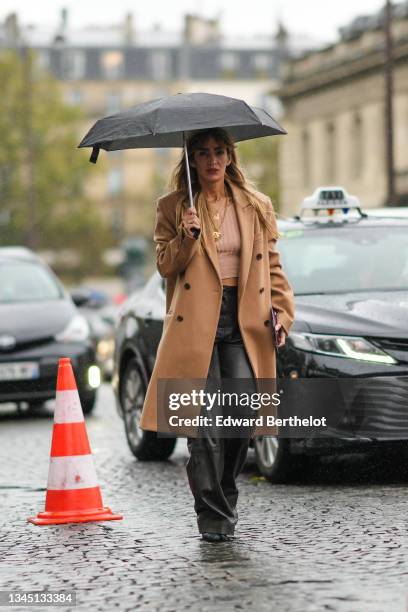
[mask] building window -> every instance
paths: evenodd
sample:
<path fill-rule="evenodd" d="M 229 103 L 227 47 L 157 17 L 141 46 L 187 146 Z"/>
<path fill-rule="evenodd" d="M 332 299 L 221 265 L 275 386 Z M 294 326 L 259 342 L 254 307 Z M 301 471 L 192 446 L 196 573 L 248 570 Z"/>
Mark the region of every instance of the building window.
<path fill-rule="evenodd" d="M 331 120 L 326 126 L 326 175 L 328 183 L 334 183 L 336 175 L 336 140 L 335 125 Z"/>
<path fill-rule="evenodd" d="M 158 81 L 163 80 L 167 80 L 171 78 L 171 68 L 170 57 L 168 53 L 164 51 L 152 51 L 150 58 L 151 78 Z"/>
<path fill-rule="evenodd" d="M 310 136 L 308 131 L 304 130 L 302 133 L 302 154 L 303 176 L 303 183 L 306 188 L 310 185 Z"/>
<path fill-rule="evenodd" d="M 37 65 L 40 70 L 42 70 L 46 71 L 50 70 L 50 54 L 47 50 L 41 49 L 43 50 L 37 50 L 36 55 Z"/>
<path fill-rule="evenodd" d="M 123 170 L 119 167 L 114 167 L 109 170 L 108 175 L 108 195 L 113 196 L 120 194 L 123 189 Z"/>
<path fill-rule="evenodd" d="M 68 79 L 80 79 L 84 78 L 85 74 L 86 61 L 86 57 L 84 52 L 80 50 L 71 49 L 67 49 L 64 53 L 63 60 L 63 69 L 64 77 Z"/>
<path fill-rule="evenodd" d="M 351 169 L 351 174 L 352 178 L 357 179 L 361 176 L 363 168 L 363 131 L 362 118 L 358 112 L 353 115 L 352 132 L 352 136 L 351 140 L 352 148 L 350 158 L 352 162 Z"/>
<path fill-rule="evenodd" d="M 220 59 L 221 70 L 227 72 L 236 72 L 239 68 L 239 58 L 238 54 L 230 52 L 225 52 L 221 54 Z"/>
<path fill-rule="evenodd" d="M 107 94 L 106 103 L 106 109 L 108 114 L 114 114 L 120 112 L 121 108 L 121 97 L 120 92 L 110 92 Z"/>
<path fill-rule="evenodd" d="M 66 95 L 65 96 L 66 102 L 71 105 L 79 105 L 82 103 L 83 99 L 82 93 L 80 90 L 74 89 L 76 90 L 67 91 Z"/>
<path fill-rule="evenodd" d="M 104 77 L 108 79 L 117 79 L 121 78 L 124 74 L 124 54 L 120 51 L 115 51 L 111 50 L 113 51 L 108 51 L 101 54 L 101 66 Z"/>
<path fill-rule="evenodd" d="M 256 54 L 252 56 L 252 62 L 254 69 L 258 72 L 268 72 L 270 69 L 271 63 L 271 59 L 269 55 L 265 53 L 256 53 Z"/>

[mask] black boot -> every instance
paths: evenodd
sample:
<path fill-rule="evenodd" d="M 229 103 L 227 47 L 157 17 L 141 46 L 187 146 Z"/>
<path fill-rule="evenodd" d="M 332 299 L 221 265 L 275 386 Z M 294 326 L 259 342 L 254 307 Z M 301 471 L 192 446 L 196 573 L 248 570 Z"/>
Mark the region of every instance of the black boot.
<path fill-rule="evenodd" d="M 204 531 L 201 535 L 203 540 L 208 541 L 213 543 L 217 542 L 221 542 L 228 541 L 228 536 L 224 534 L 205 532 Z"/>

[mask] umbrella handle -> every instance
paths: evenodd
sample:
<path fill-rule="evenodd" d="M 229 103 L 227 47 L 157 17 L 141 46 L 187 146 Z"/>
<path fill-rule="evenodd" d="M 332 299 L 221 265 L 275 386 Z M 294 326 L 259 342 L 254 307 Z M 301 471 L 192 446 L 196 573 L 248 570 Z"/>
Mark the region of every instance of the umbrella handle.
<path fill-rule="evenodd" d="M 185 132 L 183 132 L 184 154 L 185 158 L 187 178 L 189 197 L 189 207 L 192 208 L 194 207 L 193 200 L 191 182 L 190 171 L 188 159 L 187 143 L 186 140 Z M 198 239 L 200 232 L 200 228 L 192 228 L 191 231 L 195 239 Z"/>

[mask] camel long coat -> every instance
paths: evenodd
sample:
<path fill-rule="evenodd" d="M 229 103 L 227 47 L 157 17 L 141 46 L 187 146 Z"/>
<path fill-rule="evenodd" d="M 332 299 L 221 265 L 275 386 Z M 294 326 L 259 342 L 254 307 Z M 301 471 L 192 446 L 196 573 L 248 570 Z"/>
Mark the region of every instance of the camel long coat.
<path fill-rule="evenodd" d="M 208 372 L 221 308 L 222 288 L 216 243 L 212 238 L 201 254 L 198 250 L 198 242 L 176 228 L 176 205 L 182 194 L 178 190 L 158 199 L 154 237 L 157 256 L 157 267 L 161 276 L 166 278 L 166 313 L 154 368 L 148 387 L 140 423 L 141 429 L 157 431 L 157 383 L 159 379 L 206 379 Z M 288 335 L 294 319 L 294 298 L 292 289 L 282 268 L 275 240 L 271 240 L 244 192 L 233 185 L 232 190 L 241 237 L 241 250 L 238 289 L 238 321 L 247 354 L 256 378 L 276 378 L 276 357 L 270 322 L 270 311 L 271 301 L 278 314 L 278 320 Z M 276 221 L 271 201 L 268 196 L 258 193 L 263 201 L 277 232 Z"/>

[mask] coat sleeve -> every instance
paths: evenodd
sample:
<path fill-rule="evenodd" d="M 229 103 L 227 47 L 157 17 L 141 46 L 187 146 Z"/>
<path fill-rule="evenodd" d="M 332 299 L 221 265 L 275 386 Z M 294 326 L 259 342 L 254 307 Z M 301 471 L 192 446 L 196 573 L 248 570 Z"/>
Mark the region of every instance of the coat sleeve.
<path fill-rule="evenodd" d="M 156 212 L 156 218 L 154 234 L 154 241 L 156 245 L 156 262 L 157 268 L 161 276 L 165 278 L 176 275 L 184 271 L 193 256 L 197 250 L 198 244 L 198 240 L 190 237 L 180 228 L 176 228 L 175 218 L 173 219 L 168 206 L 167 206 L 164 198 L 158 200 Z"/>
<path fill-rule="evenodd" d="M 268 249 L 271 289 L 271 303 L 273 307 L 277 312 L 277 319 L 281 324 L 287 336 L 295 318 L 295 307 L 294 294 L 286 275 L 282 269 L 279 252 L 276 245 L 277 241 L 275 237 L 268 239 Z M 275 235 L 278 235 L 278 231 L 275 214 L 271 200 L 268 198 L 267 206 L 268 216 L 274 226 L 275 231 Z"/>

